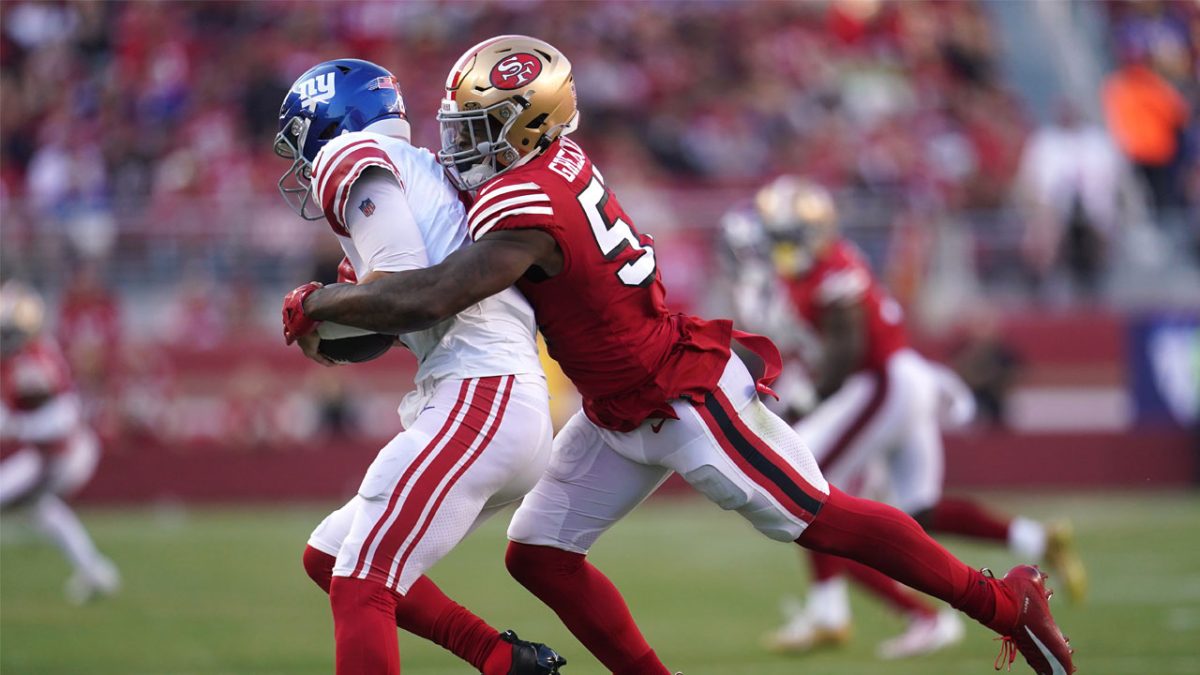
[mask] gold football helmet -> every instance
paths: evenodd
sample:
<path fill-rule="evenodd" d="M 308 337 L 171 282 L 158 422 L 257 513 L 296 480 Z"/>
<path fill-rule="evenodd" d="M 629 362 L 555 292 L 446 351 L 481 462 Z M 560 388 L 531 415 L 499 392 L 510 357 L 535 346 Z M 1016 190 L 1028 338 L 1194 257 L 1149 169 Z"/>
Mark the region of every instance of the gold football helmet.
<path fill-rule="evenodd" d="M 39 295 L 31 288 L 25 284 L 15 280 L 6 282 L 0 288 L 0 351 L 6 354 L 14 352 L 39 333 L 42 329 L 44 318 L 44 305 Z"/>
<path fill-rule="evenodd" d="M 771 256 L 778 273 L 787 276 L 797 276 L 806 273 L 834 239 L 837 231 L 837 214 L 832 198 L 827 190 L 815 182 L 794 175 L 784 175 L 762 188 L 755 196 L 755 209 L 771 242 Z"/>
<path fill-rule="evenodd" d="M 452 68 L 446 82 L 446 92 L 438 114 L 443 144 L 437 156 L 461 190 L 474 190 L 490 179 L 538 154 L 557 138 L 574 130 L 579 119 L 571 64 L 561 52 L 546 42 L 526 36 L 506 35 L 487 40 L 469 49 Z"/>

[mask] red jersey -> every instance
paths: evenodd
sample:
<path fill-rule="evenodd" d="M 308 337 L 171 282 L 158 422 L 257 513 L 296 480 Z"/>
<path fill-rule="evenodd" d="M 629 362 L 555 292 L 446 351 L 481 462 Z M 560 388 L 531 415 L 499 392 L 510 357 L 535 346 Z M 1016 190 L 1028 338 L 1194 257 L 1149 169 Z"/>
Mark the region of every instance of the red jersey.
<path fill-rule="evenodd" d="M 4 356 L 0 361 L 0 398 L 7 409 L 16 412 L 25 412 L 33 410 L 49 400 L 72 390 L 72 382 L 65 359 L 56 344 L 48 338 L 40 337 L 30 341 L 13 354 Z"/>
<path fill-rule="evenodd" d="M 875 279 L 859 250 L 845 239 L 837 239 L 823 254 L 807 274 L 787 281 L 790 297 L 798 313 L 817 329 L 821 324 L 823 311 L 832 305 L 862 303 L 867 323 L 866 349 L 862 362 L 856 366 L 855 370 L 882 370 L 890 356 L 908 345 L 903 323 L 903 312 L 899 305 Z"/>
<path fill-rule="evenodd" d="M 669 401 L 684 397 L 700 399 L 715 387 L 729 358 L 732 324 L 728 321 L 709 321 L 668 311 L 651 237 L 639 234 L 598 171 L 576 143 L 561 137 L 540 155 L 484 185 L 468 215 L 470 235 L 476 240 L 493 231 L 534 228 L 554 236 L 563 255 L 563 268 L 551 279 L 534 268 L 516 284 L 532 305 L 549 352 L 580 391 L 586 415 L 597 425 L 619 431 L 630 431 L 649 418 L 676 418 Z"/>

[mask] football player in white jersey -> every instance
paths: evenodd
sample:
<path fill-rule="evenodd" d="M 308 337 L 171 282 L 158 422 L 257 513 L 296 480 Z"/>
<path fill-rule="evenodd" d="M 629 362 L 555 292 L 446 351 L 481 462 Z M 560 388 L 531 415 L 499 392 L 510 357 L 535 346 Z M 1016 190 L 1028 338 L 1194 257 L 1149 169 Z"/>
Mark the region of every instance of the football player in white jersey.
<path fill-rule="evenodd" d="M 114 594 L 120 587 L 120 577 L 113 563 L 96 549 L 91 537 L 64 499 L 84 486 L 94 474 L 101 453 L 97 438 L 84 420 L 82 406 L 65 360 L 54 340 L 43 333 L 44 306 L 39 296 L 29 287 L 15 280 L 0 286 L 0 444 L 11 449 L 0 463 L 0 508 L 7 512 L 18 507 L 27 507 L 35 525 L 60 549 L 74 570 L 65 588 L 68 599 L 78 605 L 98 596 Z"/>
<path fill-rule="evenodd" d="M 552 432 L 545 379 L 538 360 L 532 308 L 514 289 L 491 297 L 423 331 L 398 336 L 419 360 L 415 389 L 400 406 L 404 430 L 379 452 L 354 497 L 315 528 L 304 554 L 305 570 L 330 595 L 335 628 L 336 672 L 340 675 L 392 675 L 400 672 L 396 626 L 442 645 L 487 675 L 543 675 L 555 673 L 566 661 L 545 645 L 520 640 L 510 631 L 502 634 L 440 592 L 424 573 L 485 518 L 524 496 L 540 477 L 549 459 Z M 339 240 L 357 281 L 367 287 L 378 277 L 435 264 L 468 242 L 464 205 L 432 153 L 409 144 L 410 131 L 396 79 L 387 70 L 366 61 L 342 59 L 319 64 L 302 75 L 289 91 L 280 112 L 276 152 L 294 163 L 279 181 L 282 194 L 303 218 L 326 221 Z M 318 351 L 321 333 L 330 336 L 340 328 L 326 323 L 304 337 L 284 331 L 289 345 L 296 340 L 309 358 L 332 366 Z M 284 303 L 285 318 L 320 284 L 308 283 L 289 294 Z"/>

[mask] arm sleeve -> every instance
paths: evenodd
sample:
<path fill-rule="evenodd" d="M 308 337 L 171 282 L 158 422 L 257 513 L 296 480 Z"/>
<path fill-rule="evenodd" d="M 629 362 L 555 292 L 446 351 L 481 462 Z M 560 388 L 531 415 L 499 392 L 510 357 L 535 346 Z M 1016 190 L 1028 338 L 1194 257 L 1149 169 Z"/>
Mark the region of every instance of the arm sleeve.
<path fill-rule="evenodd" d="M 371 169 L 356 180 L 349 193 L 348 207 L 346 211 L 346 227 L 366 271 L 362 276 L 373 271 L 394 272 L 427 267 L 429 263 L 423 237 L 408 204 L 407 196 L 394 176 L 387 171 Z"/>
<path fill-rule="evenodd" d="M 870 287 L 870 276 L 865 269 L 853 266 L 831 271 L 818 286 L 816 298 L 821 305 L 846 305 L 853 304 L 861 300 Z"/>

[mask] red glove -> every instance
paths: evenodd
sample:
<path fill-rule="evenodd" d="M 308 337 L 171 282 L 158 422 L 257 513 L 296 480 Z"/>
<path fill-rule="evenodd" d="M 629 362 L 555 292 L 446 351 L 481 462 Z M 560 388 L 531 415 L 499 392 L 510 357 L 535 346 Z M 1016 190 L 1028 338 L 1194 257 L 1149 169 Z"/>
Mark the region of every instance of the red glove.
<path fill-rule="evenodd" d="M 356 273 L 348 257 L 344 257 L 337 269 L 337 283 L 345 283 L 356 284 L 357 280 Z"/>
<path fill-rule="evenodd" d="M 284 299 L 282 314 L 285 341 L 289 346 L 298 339 L 315 331 L 321 321 L 315 321 L 306 316 L 303 309 L 303 302 L 306 297 L 323 285 L 317 282 L 310 282 L 291 291 Z"/>

